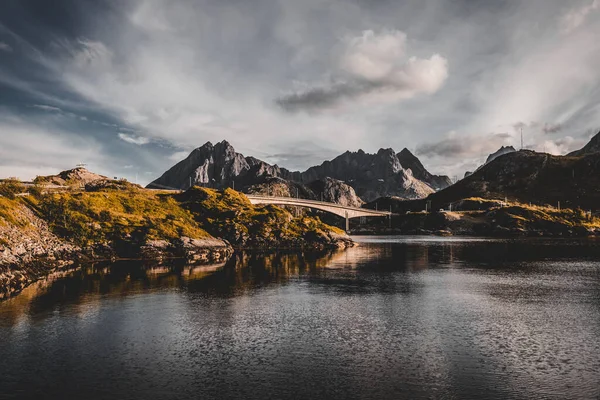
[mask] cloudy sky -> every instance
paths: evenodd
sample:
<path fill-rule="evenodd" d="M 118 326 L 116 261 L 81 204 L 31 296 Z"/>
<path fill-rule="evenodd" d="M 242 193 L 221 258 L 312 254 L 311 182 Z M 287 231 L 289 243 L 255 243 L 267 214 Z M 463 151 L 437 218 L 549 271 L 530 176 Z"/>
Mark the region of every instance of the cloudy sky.
<path fill-rule="evenodd" d="M 203 142 L 227 139 L 239 151 L 291 169 L 303 169 L 348 150 L 377 151 L 379 147 L 408 148 L 418 155 L 431 172 L 462 176 L 465 170 L 473 169 L 501 145 L 519 145 L 522 128 L 526 147 L 559 154 L 581 147 L 600 126 L 600 0 L 455 1 L 325 0 L 5 0 L 0 3 L 0 175 L 25 178 L 52 173 L 84 163 L 97 172 L 147 183 Z"/>

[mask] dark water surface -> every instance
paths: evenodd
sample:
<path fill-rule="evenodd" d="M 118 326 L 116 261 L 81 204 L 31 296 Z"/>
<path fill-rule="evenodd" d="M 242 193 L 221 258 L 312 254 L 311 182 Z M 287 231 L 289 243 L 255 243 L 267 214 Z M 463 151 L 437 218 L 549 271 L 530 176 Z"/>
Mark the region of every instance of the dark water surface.
<path fill-rule="evenodd" d="M 401 237 L 358 238 L 362 245 L 344 252 L 316 255 L 307 253 L 243 254 L 223 265 L 196 268 L 184 265 L 154 266 L 132 261 L 90 266 L 34 285 L 15 298 L 0 303 L 0 398 L 124 399 L 291 398 L 305 399 L 346 398 L 404 398 L 589 399 L 600 398 L 600 241 L 553 240 L 495 241 L 472 239 Z"/>

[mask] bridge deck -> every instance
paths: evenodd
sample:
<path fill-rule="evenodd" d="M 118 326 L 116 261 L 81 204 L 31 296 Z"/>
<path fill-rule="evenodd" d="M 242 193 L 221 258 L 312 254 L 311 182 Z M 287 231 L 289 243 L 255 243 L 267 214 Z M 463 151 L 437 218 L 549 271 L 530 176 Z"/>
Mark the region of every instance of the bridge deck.
<path fill-rule="evenodd" d="M 285 205 L 312 208 L 332 213 L 346 218 L 367 217 L 388 217 L 392 214 L 388 211 L 382 211 L 353 207 L 345 206 L 335 203 L 325 202 L 287 197 L 272 197 L 266 196 L 246 195 L 252 204 L 264 204 Z"/>

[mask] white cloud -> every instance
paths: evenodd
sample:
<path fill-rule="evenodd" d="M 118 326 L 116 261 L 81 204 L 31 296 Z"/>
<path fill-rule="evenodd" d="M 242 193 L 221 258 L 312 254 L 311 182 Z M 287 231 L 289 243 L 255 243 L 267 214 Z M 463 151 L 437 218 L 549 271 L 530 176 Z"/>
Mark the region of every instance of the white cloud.
<path fill-rule="evenodd" d="M 582 139 L 575 139 L 571 136 L 568 136 L 554 140 L 546 140 L 534 146 L 534 150 L 544 152 L 555 155 L 564 155 L 575 150 L 578 150 L 586 144 L 586 141 Z"/>
<path fill-rule="evenodd" d="M 422 159 L 427 169 L 462 175 L 462 170 L 503 143 L 492 140 L 489 148 L 474 149 L 468 142 L 455 152 L 444 132 L 456 131 L 455 141 L 489 142 L 489 132 L 511 132 L 514 138 L 505 141 L 517 147 L 520 141 L 513 128 L 514 121 L 540 121 L 536 127 L 529 123 L 523 128 L 526 146 L 537 147 L 550 137 L 545 132 L 561 126 L 560 134 L 576 137 L 586 129 L 600 125 L 600 76 L 596 67 L 600 62 L 600 23 L 593 13 L 596 2 L 586 1 L 593 6 L 584 16 L 585 21 L 567 35 L 557 30 L 557 16 L 564 12 L 564 0 L 533 0 L 525 2 L 428 2 L 425 8 L 418 2 L 361 2 L 330 0 L 282 1 L 275 8 L 260 1 L 231 4 L 208 0 L 199 5 L 191 0 L 134 0 L 110 9 L 120 18 L 109 18 L 85 31 L 90 39 L 61 36 L 61 31 L 48 31 L 48 51 L 36 51 L 13 35 L 20 56 L 31 50 L 30 60 L 41 70 L 34 80 L 9 69 L 0 70 L 0 82 L 36 99 L 33 103 L 87 115 L 95 130 L 107 126 L 111 132 L 125 133 L 134 142 L 167 143 L 160 158 L 153 154 L 150 168 L 162 169 L 178 159 L 169 159 L 170 149 L 191 149 L 209 141 L 229 140 L 239 152 L 260 157 L 279 155 L 284 167 L 305 168 L 327 156 L 311 149 L 294 158 L 299 140 L 317 144 L 333 154 L 360 148 L 374 153 L 379 147 L 410 148 L 441 142 L 437 149 L 432 147 Z M 287 90 L 296 79 L 306 83 L 293 86 L 297 109 L 330 110 L 317 113 L 283 113 L 271 101 Z M 136 147 L 134 164 L 159 146 Z M 56 125 L 69 122 L 54 115 Z"/>
<path fill-rule="evenodd" d="M 74 168 L 76 164 L 83 162 L 90 164 L 98 170 L 108 170 L 101 151 L 101 146 L 92 139 L 78 136 L 53 128 L 43 119 L 26 119 L 8 114 L 2 109 L 0 115 L 0 160 L 0 176 L 17 176 L 23 179 L 29 179 L 41 174 L 54 174 L 62 170 Z"/>
<path fill-rule="evenodd" d="M 128 143 L 138 145 L 144 145 L 150 143 L 150 139 L 146 137 L 134 135 L 126 133 L 120 133 L 119 132 L 118 137 L 122 140 Z"/>
<path fill-rule="evenodd" d="M 57 107 L 40 104 L 34 104 L 33 107 L 46 111 L 49 111 L 61 113 L 63 112 L 62 109 L 61 109 Z"/>
<path fill-rule="evenodd" d="M 307 87 L 299 91 L 278 98 L 277 103 L 286 111 L 320 111 L 333 108 L 340 104 L 355 101 L 378 103 L 395 102 L 399 100 L 411 98 L 421 93 L 430 94 L 439 90 L 448 76 L 448 60 L 436 53 L 429 58 L 423 59 L 413 56 L 407 59 L 406 50 L 406 34 L 400 31 L 387 31 L 377 34 L 371 30 L 366 30 L 360 36 L 347 39 L 345 43 L 345 49 L 339 61 L 338 70 L 334 72 L 334 81 L 330 83 Z"/>
<path fill-rule="evenodd" d="M 600 8 L 600 0 L 593 0 L 592 2 L 588 2 L 583 6 L 569 10 L 565 15 L 563 15 L 560 21 L 560 28 L 563 33 L 569 33 L 573 31 L 583 24 L 589 15 L 590 14 Z"/>

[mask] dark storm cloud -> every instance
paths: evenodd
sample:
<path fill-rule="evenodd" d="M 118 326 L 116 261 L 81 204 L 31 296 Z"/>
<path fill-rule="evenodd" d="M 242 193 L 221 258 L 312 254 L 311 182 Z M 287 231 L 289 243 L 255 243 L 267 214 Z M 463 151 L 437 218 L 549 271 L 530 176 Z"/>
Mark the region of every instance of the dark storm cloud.
<path fill-rule="evenodd" d="M 276 104 L 286 111 L 293 112 L 302 110 L 309 111 L 316 111 L 331 108 L 343 101 L 358 97 L 378 89 L 377 85 L 365 83 L 353 82 L 348 82 L 344 83 L 338 83 L 327 86 L 311 88 L 304 91 L 290 94 L 276 99 Z"/>

